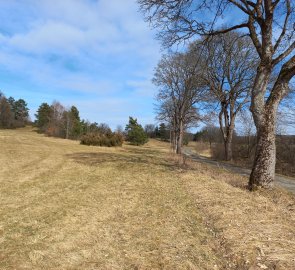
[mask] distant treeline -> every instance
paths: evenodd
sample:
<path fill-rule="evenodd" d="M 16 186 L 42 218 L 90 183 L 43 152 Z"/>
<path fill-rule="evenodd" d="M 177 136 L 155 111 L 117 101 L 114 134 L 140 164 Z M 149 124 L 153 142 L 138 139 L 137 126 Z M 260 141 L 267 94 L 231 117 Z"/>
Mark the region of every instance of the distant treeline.
<path fill-rule="evenodd" d="M 39 132 L 45 134 L 49 136 L 58 137 L 68 139 L 76 140 L 80 140 L 81 144 L 89 145 L 104 146 L 121 146 L 123 142 L 123 135 L 117 132 L 113 132 L 107 124 L 92 123 L 88 121 L 80 119 L 79 111 L 77 107 L 72 106 L 67 110 L 59 101 L 55 101 L 50 105 L 47 103 L 42 103 L 39 107 L 35 116 L 36 117 L 35 124 Z"/>
<path fill-rule="evenodd" d="M 241 126 L 239 135 L 235 130 L 233 133 L 233 158 L 232 160 L 235 164 L 244 166 L 250 168 L 254 162 L 257 139 L 255 132 L 249 132 L 245 126 Z M 295 135 L 280 135 L 276 134 L 276 172 L 286 175 L 295 176 Z M 196 149 L 199 152 L 209 149 L 212 158 L 218 160 L 225 160 L 223 138 L 219 127 L 207 125 L 195 134 L 193 139 L 197 142 Z"/>
<path fill-rule="evenodd" d="M 0 91 L 0 128 L 16 128 L 23 127 L 28 124 L 32 124 L 37 128 L 39 133 L 43 133 L 49 136 L 75 140 L 80 140 L 81 144 L 101 146 L 121 146 L 124 140 L 128 141 L 132 144 L 137 145 L 141 145 L 147 142 L 149 137 L 166 141 L 170 141 L 171 137 L 171 128 L 163 122 L 159 126 L 152 124 L 147 124 L 144 128 L 138 123 L 136 118 L 129 117 L 129 121 L 125 128 L 118 127 L 114 133 L 106 123 L 97 124 L 96 122 L 92 123 L 87 120 L 81 120 L 78 108 L 74 106 L 67 108 L 59 102 L 55 101 L 50 105 L 44 102 L 39 107 L 35 115 L 36 120 L 32 123 L 29 119 L 29 110 L 26 102 L 22 99 L 16 100 L 12 97 L 6 98 Z M 193 139 L 193 134 L 186 132 L 184 139 L 184 145 Z"/>
<path fill-rule="evenodd" d="M 161 139 L 159 140 L 170 142 L 171 139 L 173 134 L 172 133 L 172 127 L 164 123 L 160 123 L 159 126 L 152 124 L 145 125 L 145 127 L 144 129 L 148 137 L 150 138 Z M 186 145 L 190 142 L 188 141 L 193 141 L 194 139 L 195 134 L 188 132 L 184 132 L 183 145 Z"/>
<path fill-rule="evenodd" d="M 20 99 L 16 100 L 12 97 L 6 98 L 4 94 L 0 91 L 0 128 L 5 129 L 9 129 L 13 128 L 24 127 L 29 121 L 29 110 L 25 101 L 26 100 Z"/>

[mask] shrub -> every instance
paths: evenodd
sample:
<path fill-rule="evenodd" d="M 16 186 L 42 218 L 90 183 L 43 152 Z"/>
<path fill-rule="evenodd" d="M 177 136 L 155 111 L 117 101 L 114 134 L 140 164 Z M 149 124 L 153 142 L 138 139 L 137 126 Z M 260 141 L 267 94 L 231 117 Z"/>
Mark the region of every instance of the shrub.
<path fill-rule="evenodd" d="M 123 142 L 123 137 L 121 134 L 117 133 L 99 134 L 101 133 L 87 133 L 81 137 L 80 143 L 84 145 L 102 146 L 111 147 L 118 146 L 122 146 Z"/>

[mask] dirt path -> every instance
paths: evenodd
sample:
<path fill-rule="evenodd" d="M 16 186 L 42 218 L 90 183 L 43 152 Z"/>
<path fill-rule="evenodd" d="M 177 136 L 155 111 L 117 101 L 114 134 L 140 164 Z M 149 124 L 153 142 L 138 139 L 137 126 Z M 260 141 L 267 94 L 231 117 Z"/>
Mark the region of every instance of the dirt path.
<path fill-rule="evenodd" d="M 197 154 L 191 149 L 189 148 L 184 148 L 184 154 L 189 157 L 193 160 L 203 163 L 208 164 L 236 173 L 243 176 L 249 176 L 251 172 L 251 170 L 241 167 L 237 166 L 227 163 L 214 160 L 208 158 Z M 275 184 L 284 188 L 290 191 L 295 194 L 295 179 L 293 178 L 287 177 L 280 175 L 276 175 L 275 182 Z"/>

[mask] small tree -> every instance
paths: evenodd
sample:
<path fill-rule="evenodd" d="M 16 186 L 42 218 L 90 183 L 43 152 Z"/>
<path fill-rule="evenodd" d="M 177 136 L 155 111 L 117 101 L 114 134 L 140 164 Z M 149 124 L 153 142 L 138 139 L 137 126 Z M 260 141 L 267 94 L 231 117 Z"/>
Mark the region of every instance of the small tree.
<path fill-rule="evenodd" d="M 73 105 L 70 109 L 70 110 L 64 112 L 64 116 L 65 128 L 66 132 L 65 137 L 67 139 L 77 139 L 82 133 L 82 126 L 79 114 L 79 110 L 74 106 Z"/>
<path fill-rule="evenodd" d="M 16 101 L 13 103 L 12 111 L 13 110 L 15 117 L 15 119 L 18 123 L 18 125 L 23 126 L 25 125 L 28 120 L 29 114 L 29 109 L 28 109 L 26 101 L 22 99 L 20 99 Z"/>
<path fill-rule="evenodd" d="M 158 130 L 159 134 L 159 136 L 161 139 L 161 140 L 165 141 L 169 139 L 169 131 L 166 126 L 165 123 L 161 123 Z"/>
<path fill-rule="evenodd" d="M 39 107 L 36 114 L 35 113 L 36 120 L 35 122 L 37 126 L 41 132 L 45 132 L 48 127 L 50 120 L 52 112 L 52 109 L 49 104 L 45 103 L 42 103 Z"/>
<path fill-rule="evenodd" d="M 130 117 L 129 118 L 129 123 L 127 124 L 125 129 L 127 133 L 127 141 L 134 145 L 141 145 L 145 144 L 148 140 L 147 136 L 144 130 L 141 125 L 137 123 L 137 119 Z"/>

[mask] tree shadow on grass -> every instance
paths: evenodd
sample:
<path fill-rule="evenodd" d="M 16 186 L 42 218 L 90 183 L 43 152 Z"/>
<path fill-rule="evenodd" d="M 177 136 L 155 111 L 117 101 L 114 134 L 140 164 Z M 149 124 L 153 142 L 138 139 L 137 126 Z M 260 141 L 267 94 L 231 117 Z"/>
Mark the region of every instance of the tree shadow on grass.
<path fill-rule="evenodd" d="M 123 167 L 127 165 L 132 165 L 137 166 L 135 165 L 143 166 L 141 165 L 153 166 L 157 165 L 158 166 L 162 166 L 171 170 L 175 170 L 175 166 L 168 161 L 161 157 L 154 155 L 158 152 L 154 151 L 149 151 L 148 155 L 146 149 L 142 151 L 136 149 L 135 151 L 131 150 L 131 151 L 127 150 L 125 154 L 124 152 L 120 153 L 114 153 L 102 152 L 98 153 L 88 152 L 68 154 L 66 156 L 78 163 L 85 165 L 92 166 L 97 166 L 101 165 L 105 163 L 112 163 L 119 167 Z"/>

